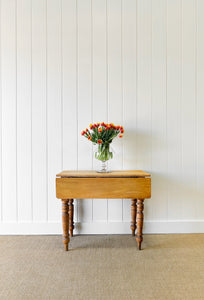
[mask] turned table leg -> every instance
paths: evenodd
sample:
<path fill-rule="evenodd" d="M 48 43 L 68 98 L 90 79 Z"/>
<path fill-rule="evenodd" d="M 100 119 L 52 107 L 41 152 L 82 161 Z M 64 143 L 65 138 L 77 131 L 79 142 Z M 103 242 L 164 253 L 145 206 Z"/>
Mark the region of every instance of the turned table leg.
<path fill-rule="evenodd" d="M 73 199 L 69 199 L 69 226 L 70 236 L 73 237 L 73 233 L 74 225 L 73 218 L 74 208 L 73 203 Z"/>
<path fill-rule="evenodd" d="M 136 221 L 137 205 L 137 199 L 132 199 L 131 202 L 131 225 L 130 227 L 132 231 L 132 236 L 135 236 L 136 225 Z"/>
<path fill-rule="evenodd" d="M 68 251 L 69 235 L 69 219 L 68 204 L 68 200 L 66 199 L 62 199 L 62 220 L 63 232 L 63 236 L 64 250 L 67 251 Z"/>
<path fill-rule="evenodd" d="M 142 230 L 143 228 L 143 215 L 144 203 L 143 205 L 144 199 L 138 199 L 137 202 L 137 230 L 136 239 L 138 246 L 139 250 L 141 250 L 141 244 L 143 240 Z"/>

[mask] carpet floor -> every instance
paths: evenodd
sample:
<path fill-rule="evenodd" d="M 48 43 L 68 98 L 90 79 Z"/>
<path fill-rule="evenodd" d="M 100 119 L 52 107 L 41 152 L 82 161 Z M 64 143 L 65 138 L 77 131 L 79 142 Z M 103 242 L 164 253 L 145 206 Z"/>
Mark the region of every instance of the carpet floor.
<path fill-rule="evenodd" d="M 145 235 L 141 251 L 137 250 L 135 238 L 130 235 L 104 235 L 74 236 L 71 240 L 68 253 L 64 251 L 61 236 L 0 236 L 0 299 L 13 299 L 17 300 L 24 299 L 43 299 L 98 300 L 105 300 L 157 299 L 204 299 L 204 234 L 179 234 L 177 235 Z"/>

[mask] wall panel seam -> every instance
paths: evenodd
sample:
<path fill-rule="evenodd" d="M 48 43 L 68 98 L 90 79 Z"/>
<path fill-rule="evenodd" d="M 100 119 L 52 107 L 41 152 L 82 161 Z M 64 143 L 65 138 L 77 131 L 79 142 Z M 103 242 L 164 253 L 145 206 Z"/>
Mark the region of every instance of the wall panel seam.
<path fill-rule="evenodd" d="M 198 2 L 199 1 L 195 0 L 195 184 L 196 194 L 198 191 L 198 90 L 198 82 L 197 78 L 198 74 L 197 75 L 198 69 L 198 54 L 197 56 L 198 50 Z M 197 212 L 198 207 L 196 204 L 195 210 L 196 208 L 195 215 Z"/>
<path fill-rule="evenodd" d="M 78 132 L 78 0 L 76 0 L 76 112 L 77 116 L 76 114 L 77 124 L 77 134 Z M 77 140 L 77 171 L 78 169 L 78 155 L 79 151 L 78 146 L 79 146 L 78 143 L 78 137 Z"/>
<path fill-rule="evenodd" d="M 46 5 L 45 9 L 46 13 L 45 17 L 46 19 L 46 72 L 46 93 L 46 220 L 48 223 L 48 77 L 47 79 L 48 71 L 48 40 L 47 36 L 48 30 L 48 18 L 47 14 L 48 0 L 46 0 Z"/>
<path fill-rule="evenodd" d="M 18 79 L 17 72 L 18 68 L 17 57 L 17 38 L 18 40 L 17 31 L 18 28 L 17 23 L 17 0 L 15 0 L 15 27 L 16 25 L 15 32 L 15 58 L 16 68 L 15 72 L 16 80 L 15 78 L 16 90 L 16 104 L 15 108 L 16 116 L 16 151 L 16 219 L 18 223 L 18 151 L 17 142 L 18 138 L 17 129 L 18 129 L 17 122 L 17 114 L 18 100 L 17 93 L 18 95 L 17 84 Z"/>
<path fill-rule="evenodd" d="M 135 13 L 136 19 L 135 26 L 136 24 L 135 33 L 136 34 L 135 41 L 135 47 L 136 53 L 135 57 L 136 61 L 135 66 L 136 70 L 135 79 L 136 83 L 135 81 L 136 88 L 135 93 L 135 126 L 136 133 L 137 132 L 138 124 L 138 112 L 137 114 L 138 108 L 138 0 L 136 0 L 136 9 Z M 137 147 L 138 139 L 136 134 L 136 150 L 135 148 L 136 158 L 137 156 Z"/>
<path fill-rule="evenodd" d="M 107 104 L 106 102 L 107 116 L 107 123 L 109 120 L 109 80 L 108 82 L 109 78 L 109 70 L 108 66 L 109 62 L 108 51 L 108 0 L 106 0 L 106 96 L 107 100 L 106 98 Z M 107 223 L 108 221 L 108 199 L 106 200 L 107 202 Z"/>
<path fill-rule="evenodd" d="M 60 12 L 61 16 L 60 15 L 61 23 L 60 33 L 61 45 L 60 43 L 61 61 L 60 67 L 61 69 L 61 167 L 63 171 L 63 125 L 64 121 L 63 112 L 63 100 L 64 102 L 63 93 L 63 33 L 62 29 L 63 27 L 63 21 L 62 12 L 63 8 L 62 1 L 64 0 L 60 0 L 61 10 Z"/>
<path fill-rule="evenodd" d="M 2 1 L 0 0 L 0 112 L 1 116 L 0 121 L 1 122 L 0 127 L 0 135 L 1 146 L 0 144 L 1 150 L 0 155 L 1 167 L 0 171 L 1 189 L 1 193 L 0 197 L 1 204 L 0 202 L 1 209 L 0 220 L 3 221 L 3 193 L 2 191 L 3 187 L 3 183 L 2 174 L 3 176 L 2 167 L 2 100 L 3 102 L 2 95 L 2 67 L 1 69 L 2 63 L 2 42 L 1 38 L 2 28 L 1 23 L 2 17 L 1 19 L 2 11 Z"/>
<path fill-rule="evenodd" d="M 166 106 L 166 111 L 165 109 L 166 117 L 166 142 L 166 153 L 167 171 L 167 178 L 169 174 L 169 172 L 168 167 L 169 169 L 168 162 L 168 125 L 168 89 L 167 85 L 168 81 L 167 75 L 168 77 L 168 72 L 167 55 L 167 51 L 168 35 L 167 24 L 168 24 L 167 20 L 168 16 L 167 11 L 167 1 L 169 0 L 165 0 L 165 24 L 166 28 L 165 33 L 166 34 L 165 41 L 165 76 L 166 74 L 165 82 L 166 86 L 165 86 Z M 166 181 L 166 186 L 167 204 L 167 210 L 166 215 L 168 220 L 169 203 L 168 188 L 168 181 Z"/>
<path fill-rule="evenodd" d="M 93 0 L 91 0 L 91 5 L 90 18 L 91 36 L 91 49 L 90 53 L 91 59 L 91 75 L 90 73 L 91 79 L 91 121 L 93 124 Z M 91 199 L 92 214 L 91 217 L 93 223 L 93 199 Z M 91 165 L 92 171 L 93 169 L 93 155 L 92 155 Z M 92 154 L 93 154 L 93 143 L 92 146 Z M 89 125 L 88 123 L 87 126 Z"/>
<path fill-rule="evenodd" d="M 124 121 L 124 78 L 123 69 L 124 59 L 123 54 L 124 56 L 123 41 L 123 0 L 121 0 L 121 88 L 122 112 L 122 124 L 120 125 L 123 125 Z M 124 140 L 122 140 L 122 169 L 124 169 Z M 122 208 L 122 222 L 123 220 L 123 198 L 121 202 Z"/>
<path fill-rule="evenodd" d="M 179 96 L 180 100 L 179 106 L 180 112 L 180 166 L 181 176 L 181 180 L 183 179 L 182 175 L 183 161 L 183 155 L 182 150 L 183 152 L 182 139 L 182 100 L 183 94 L 182 89 L 183 81 L 182 66 L 183 56 L 182 58 L 183 47 L 182 43 L 183 37 L 183 27 L 182 23 L 183 17 L 183 11 L 182 13 L 183 8 L 183 4 L 182 1 L 184 0 L 180 0 L 180 98 Z"/>
<path fill-rule="evenodd" d="M 151 56 L 150 71 L 151 77 L 150 90 L 151 106 L 150 111 L 151 109 L 150 115 L 151 119 L 150 122 L 151 126 L 150 131 L 150 140 L 151 138 L 150 146 L 151 150 L 150 148 L 150 154 L 151 152 L 150 157 L 151 155 L 150 160 L 150 169 L 152 172 L 152 148 L 153 150 L 152 143 L 153 138 L 152 129 L 152 117 L 153 113 L 152 108 L 153 104 L 151 103 L 153 103 L 152 98 L 153 98 L 152 85 L 152 65 L 153 49 L 152 42 L 153 38 L 152 40 L 153 33 L 152 18 L 153 11 L 152 8 L 152 1 L 154 0 L 151 0 L 151 15 L 150 19 L 151 18 L 150 22 L 151 26 L 151 38 L 150 36 L 151 40 Z"/>
<path fill-rule="evenodd" d="M 32 85 L 33 78 L 32 77 L 33 73 L 32 56 L 33 58 L 32 47 L 33 47 L 32 42 L 32 8 L 33 0 L 29 0 L 31 1 L 31 9 L 30 14 L 31 22 L 30 20 L 31 34 L 30 44 L 31 50 L 31 54 L 30 58 L 31 60 L 30 64 L 31 70 L 31 82 L 30 80 L 31 88 L 31 110 L 30 115 L 31 121 L 31 140 L 30 138 L 31 146 L 31 218 L 33 222 L 33 120 L 32 116 L 33 100 L 32 94 L 33 90 Z"/>

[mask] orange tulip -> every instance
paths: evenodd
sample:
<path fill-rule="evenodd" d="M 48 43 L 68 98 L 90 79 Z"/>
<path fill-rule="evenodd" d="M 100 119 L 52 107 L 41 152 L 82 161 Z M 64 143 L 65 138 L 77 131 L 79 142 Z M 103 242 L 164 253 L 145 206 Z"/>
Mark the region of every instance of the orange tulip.
<path fill-rule="evenodd" d="M 102 127 L 99 127 L 98 130 L 98 132 L 102 132 Z"/>
<path fill-rule="evenodd" d="M 89 134 L 88 139 L 88 140 L 92 140 L 91 136 Z"/>
<path fill-rule="evenodd" d="M 122 138 L 123 136 L 123 134 L 121 134 L 120 133 L 119 138 Z"/>
<path fill-rule="evenodd" d="M 102 142 L 102 140 L 100 139 L 96 142 L 99 144 L 103 143 Z"/>
<path fill-rule="evenodd" d="M 89 126 L 91 130 L 93 128 L 93 124 L 91 124 Z"/>

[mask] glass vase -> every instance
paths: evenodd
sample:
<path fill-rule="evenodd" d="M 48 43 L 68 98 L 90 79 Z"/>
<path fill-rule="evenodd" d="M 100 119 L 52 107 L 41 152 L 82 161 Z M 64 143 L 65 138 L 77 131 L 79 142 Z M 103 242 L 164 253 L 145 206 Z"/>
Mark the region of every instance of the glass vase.
<path fill-rule="evenodd" d="M 113 154 L 112 150 L 110 146 L 110 143 L 102 143 L 97 145 L 98 146 L 96 151 L 95 152 L 95 157 L 99 162 L 100 160 L 100 167 L 95 171 L 102 173 L 110 172 L 109 168 L 108 167 L 108 161 L 113 158 Z"/>

